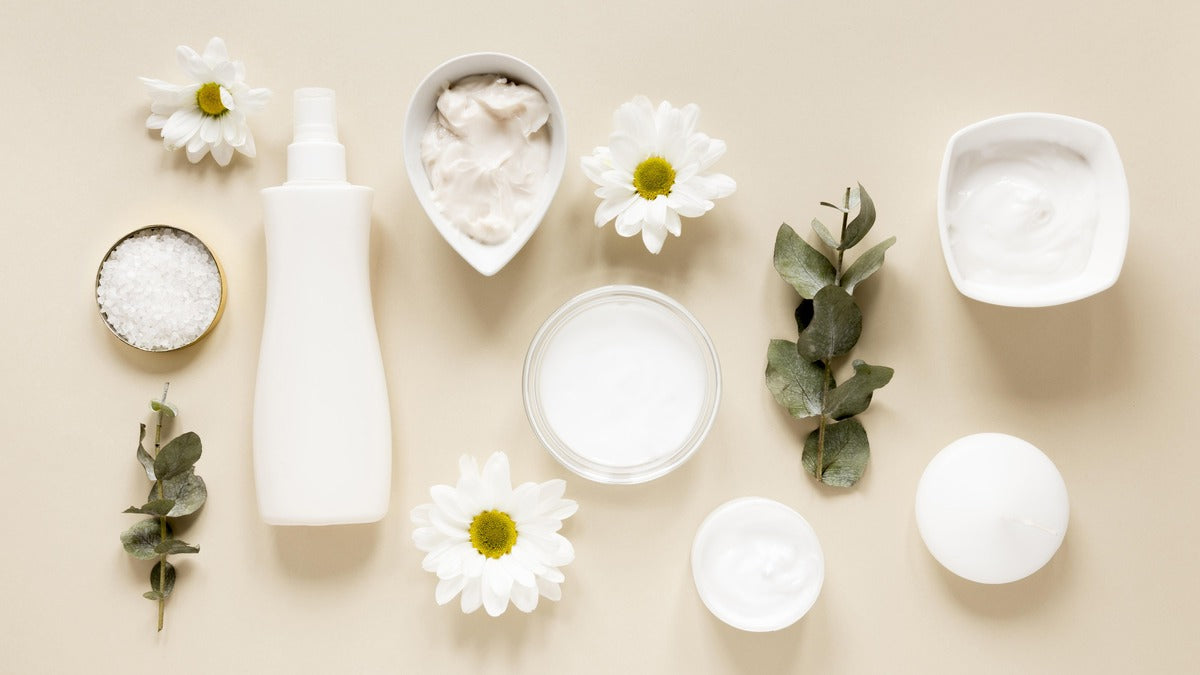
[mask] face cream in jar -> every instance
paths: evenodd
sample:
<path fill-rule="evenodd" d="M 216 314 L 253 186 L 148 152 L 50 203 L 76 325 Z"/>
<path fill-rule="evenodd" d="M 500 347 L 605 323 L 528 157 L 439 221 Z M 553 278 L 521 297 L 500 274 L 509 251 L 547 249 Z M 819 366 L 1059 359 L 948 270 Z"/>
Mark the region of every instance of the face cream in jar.
<path fill-rule="evenodd" d="M 584 293 L 565 303 L 547 320 L 532 341 L 525 364 L 524 397 L 530 423 L 542 444 L 565 466 L 580 475 L 599 482 L 627 484 L 647 481 L 668 473 L 688 459 L 704 439 L 715 417 L 720 393 L 719 367 L 714 347 L 698 321 L 677 302 L 659 292 L 636 286 L 607 286 Z"/>
<path fill-rule="evenodd" d="M 694 539 L 691 558 L 694 583 L 704 604 L 717 618 L 738 629 L 754 632 L 769 632 L 789 627 L 805 615 L 815 602 L 823 585 L 824 573 L 823 553 L 815 531 L 798 512 L 776 501 L 760 497 L 745 497 L 727 502 L 716 509 L 703 521 Z"/>

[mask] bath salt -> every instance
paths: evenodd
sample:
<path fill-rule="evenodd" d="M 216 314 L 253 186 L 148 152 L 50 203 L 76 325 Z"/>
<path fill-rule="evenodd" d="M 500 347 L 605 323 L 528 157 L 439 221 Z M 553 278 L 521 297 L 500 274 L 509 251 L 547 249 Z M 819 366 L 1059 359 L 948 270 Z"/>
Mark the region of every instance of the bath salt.
<path fill-rule="evenodd" d="M 149 351 L 164 351 L 182 347 L 198 339 L 212 324 L 219 309 L 222 293 L 220 272 L 210 251 L 195 236 L 172 228 L 152 228 L 128 237 L 116 246 L 102 264 L 97 292 L 100 309 L 112 330 L 132 346 Z"/>

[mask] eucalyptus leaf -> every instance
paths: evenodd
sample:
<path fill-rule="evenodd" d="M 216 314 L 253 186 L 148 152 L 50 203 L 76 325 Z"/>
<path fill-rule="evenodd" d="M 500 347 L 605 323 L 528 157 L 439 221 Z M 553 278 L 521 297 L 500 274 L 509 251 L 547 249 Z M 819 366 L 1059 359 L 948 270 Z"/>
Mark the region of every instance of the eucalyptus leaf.
<path fill-rule="evenodd" d="M 125 549 L 130 555 L 138 559 L 147 560 L 157 558 L 159 554 L 155 549 L 162 542 L 161 529 L 161 521 L 157 518 L 149 518 L 138 522 L 121 534 L 120 538 Z M 170 536 L 170 528 L 168 524 L 167 531 Z"/>
<path fill-rule="evenodd" d="M 782 278 L 794 287 L 803 298 L 813 298 L 821 288 L 834 283 L 836 274 L 834 267 L 828 258 L 810 245 L 785 223 L 780 226 L 777 235 L 774 252 L 774 266 Z"/>
<path fill-rule="evenodd" d="M 862 332 L 862 317 L 861 312 L 850 295 L 839 286 L 830 285 L 821 289 L 813 299 L 813 320 L 801 331 L 797 344 L 797 349 L 800 356 L 807 361 L 825 361 L 848 352 L 857 342 Z"/>
<path fill-rule="evenodd" d="M 176 569 L 171 563 L 161 559 L 152 569 L 150 575 L 150 581 L 153 592 L 161 594 L 161 598 L 167 598 L 172 594 L 176 579 Z M 165 565 L 165 573 L 160 574 L 164 568 Z"/>
<path fill-rule="evenodd" d="M 206 502 L 207 494 L 206 485 L 202 478 L 194 473 L 194 469 L 190 469 L 185 473 L 163 481 L 163 497 L 174 501 L 174 506 L 166 515 L 170 517 L 177 517 L 189 515 L 197 511 Z M 157 488 L 152 486 L 148 499 L 155 499 L 157 495 Z"/>
<path fill-rule="evenodd" d="M 171 499 L 155 499 L 148 502 L 141 507 L 129 507 L 122 513 L 133 513 L 157 516 L 166 516 L 172 509 L 175 505 L 175 501 Z"/>
<path fill-rule="evenodd" d="M 784 340 L 771 340 L 768 352 L 768 362 L 766 370 L 766 384 L 777 402 L 788 410 L 789 414 L 798 419 L 820 415 L 822 410 L 823 382 L 826 370 L 822 364 L 804 361 L 797 352 L 795 343 Z"/>
<path fill-rule="evenodd" d="M 150 400 L 150 409 L 155 412 L 161 412 L 165 417 L 174 418 L 178 413 L 178 409 L 173 404 L 155 399 Z"/>
<path fill-rule="evenodd" d="M 148 479 L 152 481 L 156 480 L 154 469 L 154 459 L 145 449 L 143 443 L 146 433 L 146 424 L 140 424 L 140 433 L 136 457 L 144 469 Z"/>
<path fill-rule="evenodd" d="M 859 212 L 846 227 L 840 247 L 843 250 L 853 247 L 863 239 L 875 223 L 876 215 L 874 203 L 865 189 L 859 183 L 857 187 L 860 200 Z"/>
<path fill-rule="evenodd" d="M 200 437 L 195 432 L 188 432 L 173 439 L 159 451 L 157 456 L 154 460 L 154 468 L 156 476 L 161 480 L 166 480 L 183 473 L 190 469 L 201 456 L 202 450 Z"/>
<path fill-rule="evenodd" d="M 153 601 L 157 601 L 166 598 L 161 592 L 152 590 L 147 592 L 143 593 L 143 597 L 149 600 Z"/>
<path fill-rule="evenodd" d="M 882 387 L 889 383 L 894 374 L 894 369 L 884 366 L 873 366 L 861 360 L 856 360 L 852 363 L 856 374 L 829 391 L 825 400 L 825 413 L 835 419 L 844 419 L 861 413 L 867 409 L 871 401 L 874 390 Z"/>
<path fill-rule="evenodd" d="M 842 287 L 849 293 L 853 293 L 857 285 L 869 277 L 881 267 L 884 261 L 886 250 L 896 243 L 896 237 L 893 236 L 874 246 L 861 255 L 844 273 L 841 282 Z"/>
<path fill-rule="evenodd" d="M 837 487 L 851 487 L 862 477 L 869 459 L 869 446 L 866 431 L 857 419 L 851 418 L 825 426 L 824 447 L 822 454 L 822 470 L 819 475 L 817 471 L 817 452 L 820 430 L 815 430 L 807 437 L 802 457 L 802 463 L 805 470 L 826 484 Z"/>
<path fill-rule="evenodd" d="M 198 553 L 200 549 L 178 539 L 170 538 L 158 542 L 154 549 L 155 553 L 161 555 Z"/>
<path fill-rule="evenodd" d="M 811 222 L 811 227 L 821 240 L 830 248 L 836 250 L 838 249 L 839 243 L 837 239 L 824 224 L 817 219 L 815 217 Z"/>

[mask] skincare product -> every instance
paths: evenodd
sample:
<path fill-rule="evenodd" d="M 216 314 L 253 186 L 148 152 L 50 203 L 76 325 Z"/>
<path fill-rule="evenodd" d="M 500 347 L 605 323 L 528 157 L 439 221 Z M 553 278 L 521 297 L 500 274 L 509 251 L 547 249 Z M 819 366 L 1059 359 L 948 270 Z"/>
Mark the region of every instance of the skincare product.
<path fill-rule="evenodd" d="M 526 361 L 524 380 L 525 403 L 530 422 L 542 443 L 564 466 L 589 479 L 611 483 L 640 483 L 668 473 L 688 459 L 704 439 L 716 415 L 720 391 L 720 374 L 715 350 L 704 329 L 679 303 L 656 291 L 635 286 L 610 286 L 589 291 L 569 301 L 547 320 L 532 341 Z"/>
<path fill-rule="evenodd" d="M 183 230 L 167 226 L 151 226 L 122 237 L 107 253 L 97 274 L 96 295 L 101 315 L 113 334 L 126 343 L 140 350 L 154 352 L 171 351 L 192 344 L 209 332 L 219 319 L 225 296 L 224 278 L 215 256 L 198 238 Z"/>
<path fill-rule="evenodd" d="M 372 307 L 368 265 L 372 189 L 347 183 L 344 146 L 338 143 L 334 91 L 307 87 L 294 92 L 294 142 L 289 146 L 287 183 L 263 190 L 267 259 L 267 298 L 255 397 L 253 443 L 259 511 L 266 523 L 280 525 L 323 525 L 378 521 L 386 514 L 390 497 L 391 451 L 390 407 Z"/>
<path fill-rule="evenodd" d="M 805 615 L 814 604 L 823 586 L 824 574 L 823 552 L 815 531 L 801 515 L 786 505 L 762 497 L 746 497 L 727 502 L 716 509 L 703 521 L 695 536 L 691 557 L 694 583 L 703 602 L 715 616 L 733 627 L 752 632 L 774 631 L 788 627 Z"/>
<path fill-rule="evenodd" d="M 534 87 L 512 82 L 500 75 L 472 75 L 447 86 L 438 98 L 436 111 L 430 120 L 421 143 L 421 158 L 432 187 L 432 198 L 439 211 L 458 229 L 473 239 L 485 244 L 499 244 L 509 239 L 519 225 L 527 220 L 537 208 L 550 158 L 550 139 L 546 125 L 551 110 L 545 97 Z"/>

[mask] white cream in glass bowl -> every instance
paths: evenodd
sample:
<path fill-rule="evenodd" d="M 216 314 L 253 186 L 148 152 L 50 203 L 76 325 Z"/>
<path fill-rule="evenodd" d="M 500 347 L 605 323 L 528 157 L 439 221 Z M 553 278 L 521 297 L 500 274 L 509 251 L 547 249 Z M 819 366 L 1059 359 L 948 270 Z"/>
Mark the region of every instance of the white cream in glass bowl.
<path fill-rule="evenodd" d="M 958 290 L 970 298 L 997 305 L 1033 307 L 1063 304 L 1096 294 L 1115 284 L 1123 264 L 1129 232 L 1129 195 L 1124 170 L 1114 140 L 1107 130 L 1092 122 L 1055 114 L 1021 113 L 987 119 L 960 130 L 949 141 L 941 170 L 938 204 L 939 231 L 947 268 Z"/>

